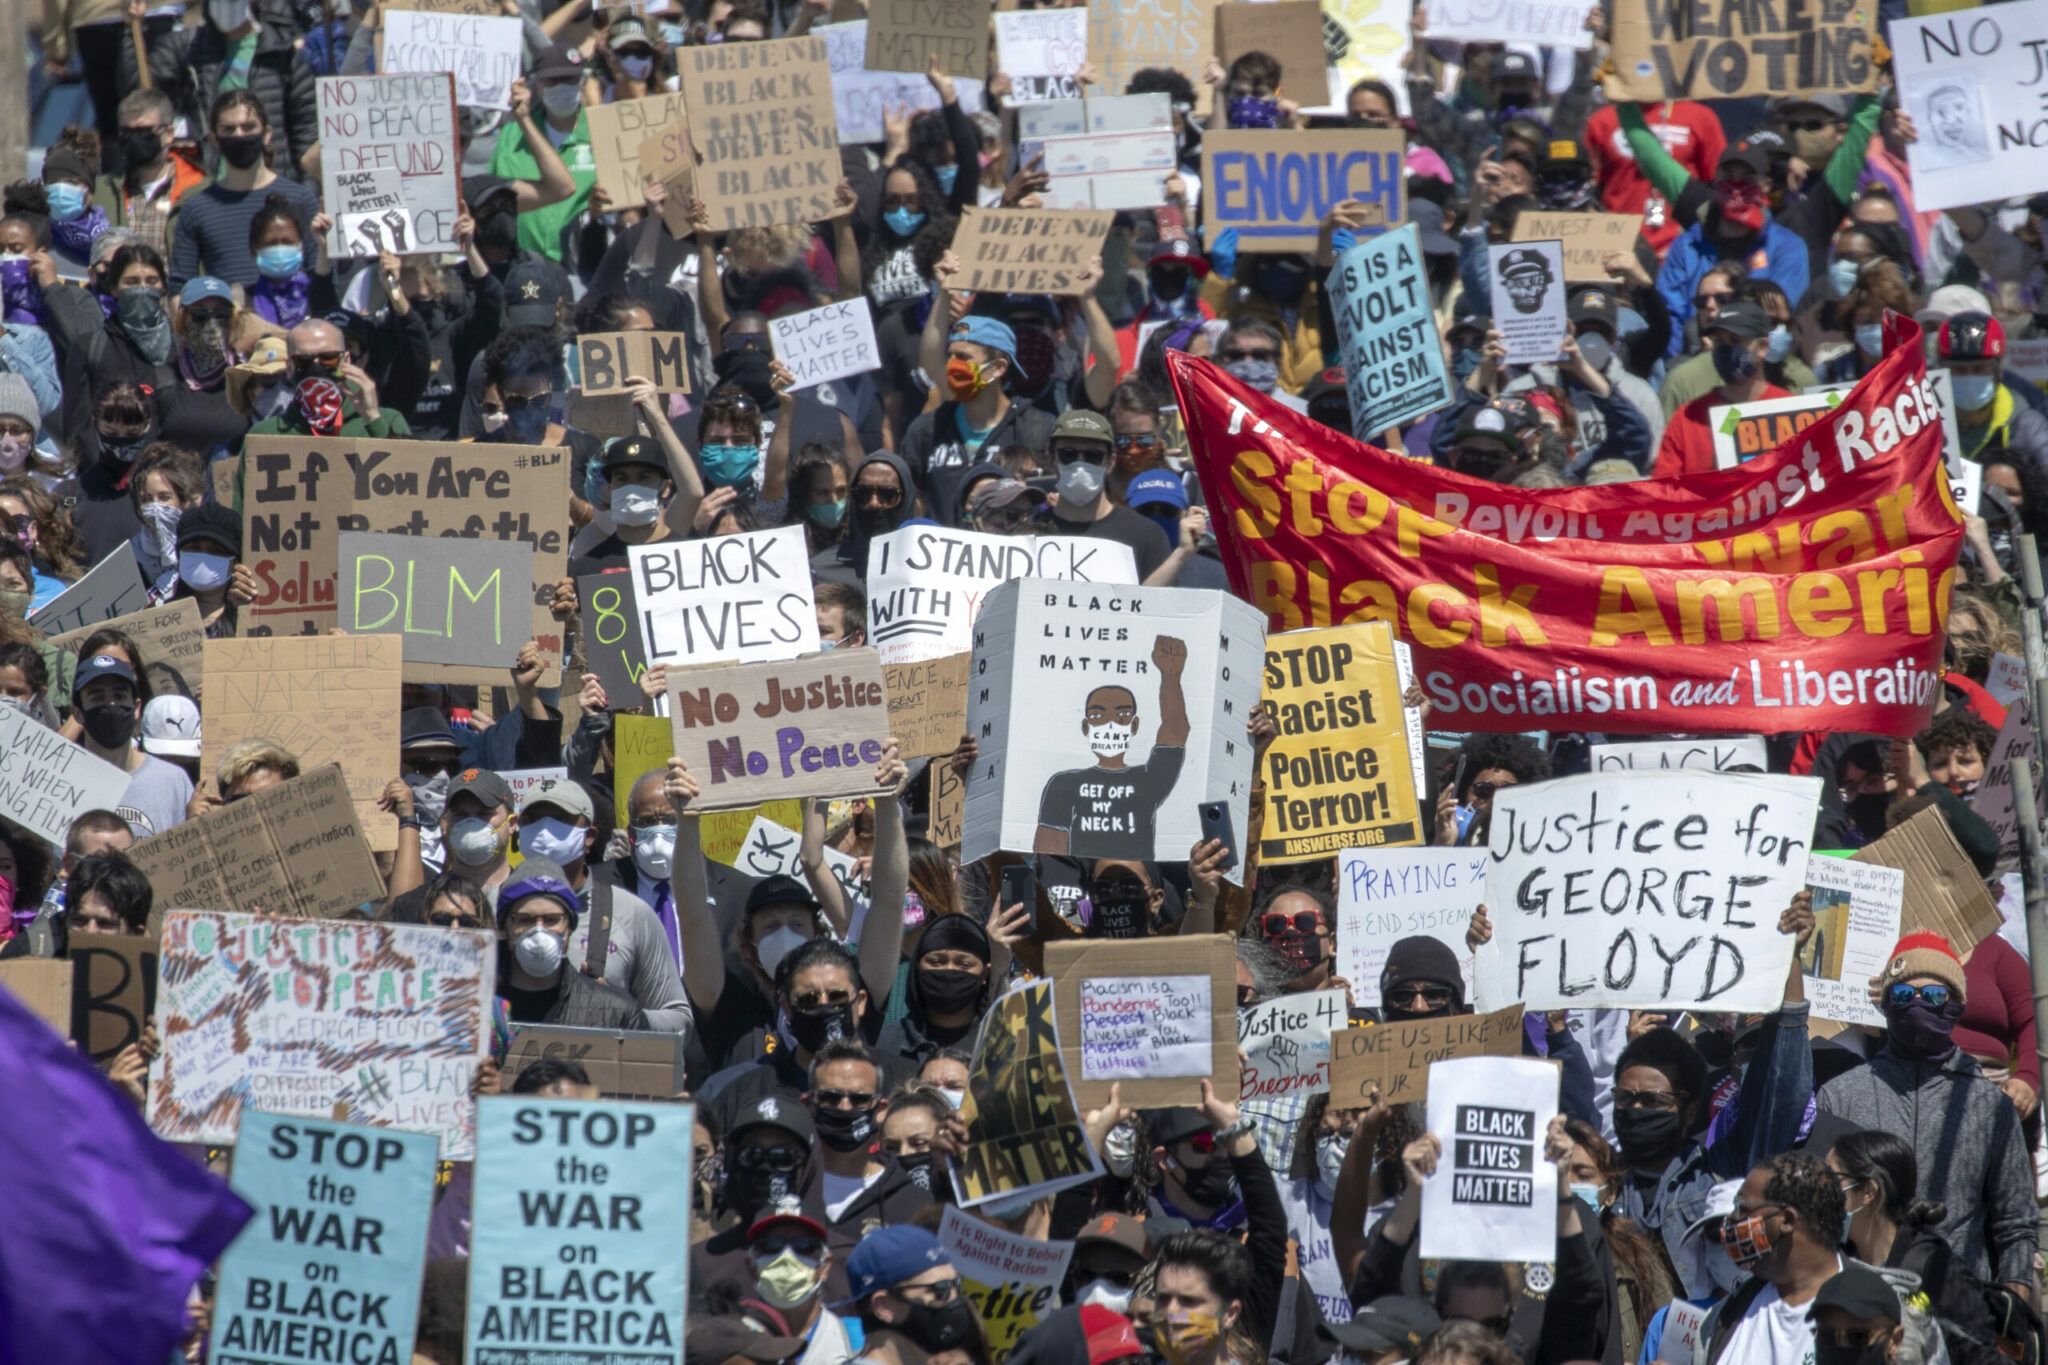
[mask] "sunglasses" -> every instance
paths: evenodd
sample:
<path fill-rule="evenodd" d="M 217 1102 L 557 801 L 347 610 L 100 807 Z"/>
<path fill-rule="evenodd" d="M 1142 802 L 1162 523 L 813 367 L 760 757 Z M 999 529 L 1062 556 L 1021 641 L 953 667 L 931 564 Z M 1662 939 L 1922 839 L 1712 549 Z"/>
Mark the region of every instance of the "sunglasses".
<path fill-rule="evenodd" d="M 799 1148 L 777 1146 L 766 1148 L 756 1147 L 743 1149 L 736 1154 L 736 1165 L 743 1169 L 754 1170 L 762 1169 L 784 1173 L 794 1170 L 802 1164 L 806 1154 Z"/>
<path fill-rule="evenodd" d="M 321 370 L 332 371 L 338 368 L 345 356 L 342 352 L 292 357 L 293 372 L 303 375 Z"/>
<path fill-rule="evenodd" d="M 1944 984 L 1930 984 L 1916 987 L 1910 984 L 1901 982 L 1887 987 L 1884 996 L 1886 1004 L 1895 1008 L 1906 1008 L 1917 1000 L 1934 1009 L 1944 1008 L 1950 1002 L 1951 988 Z"/>
<path fill-rule="evenodd" d="M 1704 308 L 1710 305 L 1718 306 L 1731 300 L 1734 296 L 1732 292 L 1718 293 L 1704 293 L 1695 295 L 1694 299 L 1695 307 Z"/>
<path fill-rule="evenodd" d="M 497 407 L 508 413 L 517 412 L 533 407 L 543 407 L 551 404 L 553 397 L 552 391 L 530 395 L 508 394 L 502 396 L 502 401 Z M 484 404 L 485 411 L 492 410 L 492 405 Z"/>
<path fill-rule="evenodd" d="M 1471 786 L 1470 790 L 1475 799 L 1490 800 L 1499 789 L 1498 784 L 1492 782 L 1476 781 Z"/>
<path fill-rule="evenodd" d="M 1817 132 L 1834 126 L 1834 120 L 1826 117 L 1811 117 L 1797 120 L 1786 120 L 1784 125 L 1789 131 L 1808 132 Z"/>
<path fill-rule="evenodd" d="M 848 1108 L 858 1110 L 872 1109 L 878 1097 L 874 1092 L 864 1092 L 823 1089 L 815 1092 L 815 1099 L 821 1108 Z"/>
<path fill-rule="evenodd" d="M 1428 1010 L 1440 1009 L 1449 1004 L 1452 998 L 1452 992 L 1449 987 L 1426 985 L 1395 986 L 1387 995 L 1390 1003 L 1411 1003 L 1419 999 Z"/>
<path fill-rule="evenodd" d="M 724 340 L 724 348 L 727 352 L 744 351 L 767 351 L 769 347 L 769 337 L 764 333 L 744 332 L 740 333 L 728 333 Z"/>
<path fill-rule="evenodd" d="M 796 1009 L 806 1011 L 816 1009 L 822 1006 L 842 1006 L 850 1004 L 854 997 L 850 991 L 839 989 L 823 993 L 809 992 L 793 998 L 792 1003 Z"/>
<path fill-rule="evenodd" d="M 898 505 L 903 499 L 902 489 L 894 487 L 858 486 L 853 491 L 854 502 L 859 506 L 892 507 Z"/>
<path fill-rule="evenodd" d="M 1678 1109 L 1681 1100 L 1681 1093 L 1668 1091 L 1642 1091 L 1617 1088 L 1613 1093 L 1613 1107 L 1617 1109 L 1644 1109 L 1667 1111 Z"/>
<path fill-rule="evenodd" d="M 477 917 L 446 912 L 432 912 L 427 915 L 427 923 L 436 927 L 484 928 L 484 921 Z"/>
<path fill-rule="evenodd" d="M 1064 465 L 1079 463 L 1098 465 L 1106 461 L 1106 453 L 1096 448 L 1058 447 L 1052 451 L 1057 464 Z"/>
<path fill-rule="evenodd" d="M 401 772 L 417 775 L 446 774 L 452 777 L 464 767 L 460 754 L 446 757 L 425 757 L 411 758 L 401 755 Z"/>
<path fill-rule="evenodd" d="M 772 1261 L 786 1252 L 792 1252 L 813 1268 L 822 1260 L 825 1249 L 824 1242 L 814 1236 L 771 1233 L 765 1234 L 750 1245 L 749 1249 L 756 1259 L 763 1262 Z"/>
<path fill-rule="evenodd" d="M 1315 935 L 1321 932 L 1322 922 L 1317 912 L 1303 911 L 1290 916 L 1282 913 L 1267 913 L 1262 916 L 1261 925 L 1264 935 L 1269 938 L 1281 937 L 1291 932 L 1297 932 L 1304 935 Z"/>
<path fill-rule="evenodd" d="M 1141 435 L 1121 435 L 1116 437 L 1114 443 L 1118 451 L 1149 448 L 1160 444 L 1157 434 L 1143 434 Z"/>

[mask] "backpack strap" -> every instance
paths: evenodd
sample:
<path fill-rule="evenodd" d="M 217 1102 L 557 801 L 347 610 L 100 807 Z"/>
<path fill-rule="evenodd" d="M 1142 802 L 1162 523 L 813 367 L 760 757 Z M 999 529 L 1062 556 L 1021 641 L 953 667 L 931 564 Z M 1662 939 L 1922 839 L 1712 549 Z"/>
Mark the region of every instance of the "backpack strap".
<path fill-rule="evenodd" d="M 596 865 L 592 870 L 586 957 L 583 970 L 592 977 L 602 979 L 608 955 L 613 921 L 613 898 L 614 882 L 613 869 L 608 861 Z"/>

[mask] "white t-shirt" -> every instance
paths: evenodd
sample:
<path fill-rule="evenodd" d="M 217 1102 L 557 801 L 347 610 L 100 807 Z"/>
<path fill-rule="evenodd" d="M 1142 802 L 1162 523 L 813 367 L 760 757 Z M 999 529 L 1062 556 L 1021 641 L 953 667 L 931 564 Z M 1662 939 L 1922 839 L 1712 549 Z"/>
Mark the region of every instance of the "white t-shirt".
<path fill-rule="evenodd" d="M 835 1222 L 839 1220 L 853 1201 L 870 1186 L 881 1178 L 883 1171 L 878 1170 L 874 1174 L 857 1177 L 838 1176 L 828 1171 L 822 1172 L 824 1184 L 824 1205 L 829 1219 Z"/>
<path fill-rule="evenodd" d="M 1815 1337 L 1810 1302 L 1794 1305 L 1784 1303 L 1775 1285 L 1767 1285 L 1751 1304 L 1746 1313 L 1727 1331 L 1728 1346 L 1720 1353 L 1723 1360 L 1748 1365 L 1813 1365 L 1815 1358 Z"/>

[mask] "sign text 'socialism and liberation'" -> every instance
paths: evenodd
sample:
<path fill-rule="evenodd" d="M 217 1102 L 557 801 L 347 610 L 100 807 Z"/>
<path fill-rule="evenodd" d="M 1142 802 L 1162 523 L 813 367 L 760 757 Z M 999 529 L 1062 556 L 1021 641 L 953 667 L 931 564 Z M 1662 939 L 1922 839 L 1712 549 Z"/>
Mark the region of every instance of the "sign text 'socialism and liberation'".
<path fill-rule="evenodd" d="M 1606 731 L 1712 733 L 1820 728 L 1909 735 L 1924 725 L 1940 677 L 1944 627 L 1963 523 L 1942 470 L 1942 438 L 1913 323 L 1901 324 L 1892 351 L 1838 407 L 1787 445 L 1729 471 L 1615 488 L 1516 490 L 1395 457 L 1323 427 L 1244 387 L 1207 363 L 1174 352 L 1167 358 L 1233 586 L 1279 630 L 1384 619 L 1417 651 L 1417 674 L 1441 725 L 1509 732 L 1577 718 Z"/>

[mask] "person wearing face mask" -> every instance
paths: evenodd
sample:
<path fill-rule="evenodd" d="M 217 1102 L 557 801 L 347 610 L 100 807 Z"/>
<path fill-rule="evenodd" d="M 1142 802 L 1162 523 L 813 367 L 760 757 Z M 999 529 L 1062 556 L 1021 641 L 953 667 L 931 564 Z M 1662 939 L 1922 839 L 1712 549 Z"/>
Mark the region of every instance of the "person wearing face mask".
<path fill-rule="evenodd" d="M 1868 1130 L 1892 1133 L 1911 1145 L 1921 1173 L 1920 1195 L 1946 1207 L 1939 1231 L 1955 1252 L 1958 1265 L 1985 1280 L 2006 1283 L 2025 1296 L 2029 1291 L 2036 1233 L 2028 1150 L 2014 1103 L 1956 1043 L 1954 1032 L 1964 1013 L 1967 990 L 1965 970 L 1945 938 L 1925 931 L 1906 934 L 1893 949 L 1877 982 L 1878 1006 L 1888 1025 L 1886 1047 L 1865 1064 L 1827 1082 L 1816 1097 L 1821 1110 Z M 1944 1115 L 1938 1133 L 1923 1121 L 1928 1112 Z"/>
<path fill-rule="evenodd" d="M 885 1026 L 876 1042 L 876 1052 L 883 1060 L 892 1084 L 901 1084 L 914 1076 L 926 1058 L 945 1047 L 972 1047 L 977 1026 L 992 994 L 992 950 L 988 931 L 969 915 L 956 913 L 937 916 L 926 925 L 916 943 L 905 990 L 906 1015 Z"/>
<path fill-rule="evenodd" d="M 273 194 L 285 196 L 304 236 L 320 207 L 315 189 L 296 178 L 299 157 L 318 139 L 312 104 L 312 78 L 308 70 L 303 122 L 295 109 L 288 118 L 282 107 L 272 108 L 254 88 L 226 89 L 205 109 L 187 115 L 193 126 L 207 128 L 218 151 L 214 180 L 181 198 L 169 266 L 173 288 L 201 275 L 212 275 L 246 288 L 261 278 L 249 240 L 249 225 Z M 190 88 L 181 71 L 158 83 L 166 91 Z M 198 29 L 180 29 L 180 33 L 212 33 L 211 25 Z"/>
<path fill-rule="evenodd" d="M 570 562 L 568 576 L 571 581 L 584 575 L 627 569 L 631 546 L 671 542 L 683 539 L 705 492 L 694 464 L 668 422 L 661 415 L 660 398 L 649 383 L 635 397 L 643 417 L 652 414 L 648 424 L 655 434 L 651 437 L 619 437 L 607 443 L 599 470 L 615 530 Z"/>
<path fill-rule="evenodd" d="M 89 434 L 96 407 L 110 391 L 132 384 L 150 396 L 177 382 L 170 363 L 174 340 L 165 300 L 163 260 L 150 248 L 132 241 L 120 246 L 109 255 L 101 276 L 110 295 L 103 302 L 75 285 L 57 285 L 44 291 L 51 310 L 51 338 L 68 349 L 62 370 L 63 394 L 61 428 L 77 448 L 82 464 L 91 456 Z"/>
<path fill-rule="evenodd" d="M 1426 1340 L 1443 1326 L 1442 1320 L 1425 1300 L 1403 1296 L 1388 1296 L 1358 1308 L 1349 1319 L 1327 1320 L 1316 1325 L 1317 1339 L 1338 1348 L 1338 1353 L 1332 1357 L 1333 1365 L 1404 1365 L 1417 1357 Z"/>
<path fill-rule="evenodd" d="M 13 543 L 24 552 L 29 576 L 34 579 L 33 598 L 15 614 L 24 616 L 58 596 L 89 569 L 78 534 L 67 509 L 63 508 L 34 476 L 15 473 L 0 479 L 0 544 Z"/>
<path fill-rule="evenodd" d="M 194 791 L 191 781 L 177 766 L 145 754 L 133 744 L 139 716 L 135 673 L 126 661 L 104 653 L 81 660 L 72 681 L 72 707 L 84 729 L 79 741 L 87 752 L 129 774 L 128 784 L 115 808 L 139 839 L 167 831 L 184 820 Z"/>
<path fill-rule="evenodd" d="M 172 599 L 191 598 L 199 607 L 202 625 L 208 638 L 230 638 L 235 634 L 239 607 L 253 601 L 258 587 L 253 572 L 240 561 L 242 542 L 240 516 L 217 502 L 205 501 L 180 513 L 176 531 L 178 586 Z"/>
<path fill-rule="evenodd" d="M 334 290 L 332 270 L 325 253 L 325 238 L 331 223 L 326 214 L 315 215 L 308 234 L 302 234 L 292 204 L 284 195 L 272 192 L 249 223 L 249 246 L 255 257 L 260 278 L 247 290 L 250 309 L 265 322 L 288 329 L 305 320 L 309 314 L 322 317 L 340 306 Z"/>
<path fill-rule="evenodd" d="M 739 1060 L 707 1078 L 697 1090 L 697 1100 L 730 1122 L 764 1096 L 777 1096 L 800 1101 L 811 1087 L 810 1063 L 827 1044 L 842 1039 L 867 1043 L 878 1035 L 880 1010 L 873 1006 L 853 952 L 835 939 L 813 938 L 785 954 L 776 972 L 775 1015 L 758 1058 Z"/>
<path fill-rule="evenodd" d="M 1743 299 L 1723 307 L 1705 332 L 1719 383 L 1714 389 L 1687 404 L 1670 418 L 1659 446 L 1652 476 L 1659 478 L 1712 471 L 1717 466 L 1708 414 L 1712 407 L 1790 396 L 1763 372 L 1770 348 L 1771 321 L 1760 305 Z"/>
<path fill-rule="evenodd" d="M 446 856 L 445 870 L 491 892 L 505 881 L 511 870 L 506 858 L 517 831 L 511 788 L 497 773 L 477 766 L 457 771 L 447 785 L 439 817 L 439 842 Z M 415 890 L 395 894 L 388 917 L 398 922 L 414 922 L 426 910 L 424 895 Z"/>
<path fill-rule="evenodd" d="M 1227 580 L 1219 560 L 1202 554 L 1203 547 L 1210 542 L 1207 508 L 1189 506 L 1186 488 L 1180 476 L 1168 469 L 1155 469 L 1139 474 L 1129 481 L 1122 498 L 1130 511 L 1155 525 L 1174 548 L 1145 582 L 1151 585 L 1212 588 L 1227 591 Z"/>
<path fill-rule="evenodd" d="M 249 430 L 252 435 L 324 436 L 402 438 L 412 434 L 402 414 L 379 406 L 377 385 L 351 357 L 340 328 L 323 319 L 309 319 L 292 328 L 287 337 L 292 403 L 275 415 L 257 420 Z"/>
<path fill-rule="evenodd" d="M 980 135 L 969 115 L 960 106 L 953 78 L 940 70 L 935 60 L 925 74 L 941 102 L 937 110 L 916 113 L 885 155 L 885 164 L 916 163 L 933 177 L 948 212 L 956 216 L 963 207 L 978 204 L 982 176 Z"/>
<path fill-rule="evenodd" d="M 840 1239 L 857 1238 L 863 1225 L 905 1223 L 933 1201 L 932 1192 L 881 1145 L 882 1125 L 890 1105 L 881 1097 L 882 1071 L 871 1050 L 857 1039 L 847 1038 L 823 1044 L 811 1062 L 808 1100 L 812 1120 L 820 1145 L 821 1201 L 828 1229 Z"/>
<path fill-rule="evenodd" d="M 172 321 L 174 341 L 173 362 L 179 380 L 157 394 L 163 439 L 208 456 L 238 441 L 247 431 L 252 418 L 236 410 L 229 398 L 227 382 L 230 371 L 242 358 L 231 341 L 236 311 L 233 294 L 226 282 L 209 275 L 189 280 L 180 291 Z"/>
<path fill-rule="evenodd" d="M 537 121 L 525 87 L 514 97 L 511 124 L 499 130 L 488 172 L 505 196 L 482 199 L 470 196 L 465 181 L 465 199 L 476 218 L 478 249 L 501 275 L 506 262 L 536 256 L 558 264 L 566 260 L 566 239 L 575 221 L 587 210 L 597 171 L 583 104 L 584 83 L 596 74 L 577 46 L 558 42 L 544 51 L 527 79 L 538 96 L 541 116 Z"/>
<path fill-rule="evenodd" d="M 1099 413 L 1075 407 L 1060 416 L 1053 429 L 1049 449 L 1058 472 L 1057 495 L 1049 528 L 1053 533 L 1110 540 L 1130 547 L 1142 582 L 1171 582 L 1160 576 L 1175 543 L 1183 538 L 1184 525 L 1171 542 L 1153 521 L 1111 500 L 1106 489 L 1116 440 L 1110 422 Z"/>
<path fill-rule="evenodd" d="M 1138 363 L 1141 332 L 1148 331 L 1146 323 L 1215 316 L 1213 306 L 1202 297 L 1202 283 L 1210 272 L 1210 264 L 1195 242 L 1186 238 L 1159 241 L 1148 261 L 1141 294 L 1137 279 L 1130 280 L 1131 302 L 1137 314 L 1129 325 L 1116 330 L 1119 352 L 1119 376 L 1128 376 Z"/>
<path fill-rule="evenodd" d="M 1982 312 L 1960 312 L 1942 321 L 1936 333 L 1936 363 L 1949 368 L 1963 453 L 1972 458 L 1988 446 L 2003 445 L 2010 453 L 2026 456 L 2038 468 L 2048 468 L 2048 414 L 2029 406 L 2010 386 L 2002 382 L 2006 342 L 2004 326 L 1994 317 Z"/>
<path fill-rule="evenodd" d="M 924 1365 L 948 1351 L 977 1351 L 984 1331 L 962 1280 L 933 1233 L 915 1225 L 884 1226 L 865 1235 L 846 1260 L 849 1297 L 831 1305 L 849 1318 L 856 1309 L 865 1337 L 862 1352 L 853 1365 Z"/>
<path fill-rule="evenodd" d="M 1569 288 L 1567 313 L 1578 358 L 1535 364 L 1507 383 L 1504 392 L 1515 393 L 1540 387 L 1564 387 L 1578 418 L 1575 440 L 1583 466 L 1603 458 L 1629 458 L 1638 465 L 1646 463 L 1647 452 L 1656 449 L 1664 429 L 1664 415 L 1656 390 L 1626 368 L 1617 349 L 1620 299 L 1611 286 L 1581 284 Z M 1638 417 L 1647 430 L 1642 456 L 1632 456 L 1618 444 L 1634 442 L 1608 418 L 1609 411 L 1615 403 L 1626 403 L 1632 411 L 1623 415 L 1623 428 L 1637 425 L 1626 419 Z"/>
<path fill-rule="evenodd" d="M 848 1365 L 854 1351 L 843 1319 L 826 1309 L 827 1283 L 833 1279 L 837 1261 L 827 1228 L 792 1201 L 767 1210 L 746 1229 L 745 1268 L 752 1277 L 743 1302 L 743 1320 L 752 1331 L 786 1339 L 792 1365 Z M 768 1339 L 755 1334 L 751 1343 Z"/>
<path fill-rule="evenodd" d="M 97 170 L 88 167 L 84 156 L 72 146 L 59 144 L 47 152 L 41 174 L 49 208 L 53 255 L 57 262 L 60 275 L 75 279 L 84 277 L 93 243 L 110 226 L 105 210 L 91 198 Z"/>
<path fill-rule="evenodd" d="M 697 462 L 707 491 L 728 490 L 718 499 L 718 508 L 700 508 L 700 530 L 708 529 L 709 519 L 717 509 L 736 503 L 755 507 L 762 516 L 778 523 L 787 512 L 787 468 L 789 449 L 785 429 L 796 420 L 797 395 L 780 390 L 779 418 L 770 441 L 761 405 L 737 383 L 727 382 L 716 388 L 699 409 Z M 776 373 L 781 362 L 770 362 L 764 353 L 752 353 L 762 362 L 763 378 Z M 790 374 L 781 368 L 779 377 L 786 381 Z"/>
<path fill-rule="evenodd" d="M 1282 1150 L 1287 1178 L 1275 1184 L 1296 1244 L 1301 1283 L 1315 1298 L 1322 1321 L 1344 1323 L 1354 1316 L 1343 1264 L 1337 1256 L 1331 1234 L 1331 1221 L 1338 1183 L 1351 1144 L 1358 1139 L 1370 1144 L 1375 1134 L 1369 1131 L 1360 1139 L 1362 1109 L 1332 1109 L 1326 1095 L 1310 1096 L 1290 1141 Z M 1277 1107 L 1281 1101 L 1245 1101 L 1245 1106 Z"/>
<path fill-rule="evenodd" d="M 95 447 L 90 457 L 82 453 L 76 471 L 50 491 L 60 505 L 68 505 L 82 545 L 84 562 L 96 563 L 139 531 L 142 525 L 129 491 L 135 465 L 154 439 L 155 421 L 153 406 L 139 387 L 123 383 L 102 394 L 89 415 L 90 438 L 79 442 L 81 449 Z"/>
<path fill-rule="evenodd" d="M 1874 1271 L 1840 1254 L 1844 1217 L 1844 1197 L 1834 1173 L 1812 1156 L 1787 1154 L 1760 1161 L 1747 1174 L 1721 1231 L 1722 1244 L 1736 1267 L 1749 1275 L 1710 1311 L 1700 1330 L 1694 1358 L 1704 1364 L 1804 1365 L 1808 1361 L 1862 1365 L 1869 1359 L 1862 1339 L 1819 1341 L 1815 1329 L 1823 1288 L 1853 1269 L 1872 1299 L 1890 1298 L 1893 1321 L 1900 1317 L 1896 1292 Z M 1873 1360 L 1887 1362 L 1890 1356 L 1881 1352 Z"/>
<path fill-rule="evenodd" d="M 953 1195 L 944 1166 L 936 1163 L 939 1155 L 932 1142 L 956 1106 L 933 1085 L 915 1084 L 892 1093 L 880 1128 L 882 1149 L 895 1157 L 919 1187 L 928 1190 L 938 1202 L 951 1202 Z"/>
<path fill-rule="evenodd" d="M 206 182 L 205 170 L 171 145 L 177 111 L 172 99 L 161 89 L 134 89 L 121 99 L 116 112 L 121 169 L 100 175 L 94 197 L 107 211 L 110 225 L 131 228 L 139 239 L 165 253 L 170 249 L 168 219 L 184 195 Z"/>
<path fill-rule="evenodd" d="M 1914 299 L 1896 265 L 1885 259 L 1870 262 L 1855 278 L 1834 309 L 1837 325 L 1853 339 L 1850 349 L 1824 362 L 1816 372 L 1822 384 L 1851 385 L 1877 364 L 1884 354 L 1883 318 L 1888 310 L 1910 315 Z"/>
<path fill-rule="evenodd" d="M 737 1114 L 721 1145 L 725 1177 L 718 1217 L 732 1222 L 690 1248 L 692 1284 L 729 1286 L 739 1299 L 757 1296 L 762 1269 L 749 1254 L 753 1226 L 770 1217 L 798 1213 L 815 1226 L 827 1247 L 798 1246 L 799 1259 L 814 1258 L 827 1300 L 844 1289 L 843 1258 L 832 1253 L 820 1191 L 819 1147 L 809 1111 L 802 1101 L 767 1095 Z M 779 1251 L 761 1259 L 767 1264 L 784 1263 L 769 1282 L 776 1286 L 773 1296 L 761 1295 L 762 1301 L 784 1312 L 776 1298 L 803 1301 L 804 1281 Z"/>
<path fill-rule="evenodd" d="M 1676 359 L 1683 350 L 1684 326 L 1695 314 L 1695 292 L 1702 278 L 1718 263 L 1741 264 L 1745 274 L 1769 279 L 1780 286 L 1796 310 L 1810 283 L 1809 252 L 1799 235 L 1774 220 L 1769 204 L 1769 151 L 1749 140 L 1731 146 L 1722 155 L 1711 186 L 1689 180 L 1643 125 L 1638 108 L 1624 106 L 1621 119 L 1631 148 L 1654 185 L 1675 170 L 1685 195 L 1671 194 L 1681 221 L 1690 224 L 1669 247 L 1657 277 L 1657 289 L 1664 299 L 1672 324 L 1666 357 Z"/>
<path fill-rule="evenodd" d="M 1007 390 L 1016 362 L 1017 338 L 1008 324 L 983 314 L 968 314 L 943 332 L 952 297 L 942 282 L 952 274 L 941 264 L 941 288 L 925 331 L 927 347 L 934 334 L 946 336 L 943 364 L 926 369 L 943 373 L 949 398 L 911 422 L 897 449 L 932 509 L 957 509 L 965 469 L 999 447 L 1020 445 L 1039 452 L 1050 448 L 1055 418 L 1040 408 L 1013 402 Z M 862 509 L 858 500 L 860 474 L 856 471 L 856 532 Z"/>
<path fill-rule="evenodd" d="M 498 991 L 515 1023 L 568 1025 L 582 1027 L 644 1031 L 651 1027 L 644 1011 L 631 995 L 576 968 L 568 959 L 568 943 L 582 916 L 581 903 L 557 864 L 540 857 L 526 857 L 515 878 L 500 886 L 496 911 L 500 949 Z"/>

